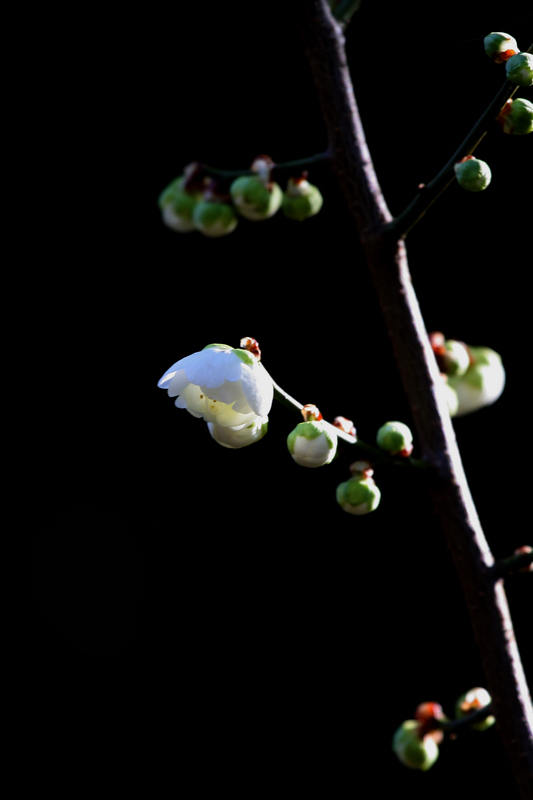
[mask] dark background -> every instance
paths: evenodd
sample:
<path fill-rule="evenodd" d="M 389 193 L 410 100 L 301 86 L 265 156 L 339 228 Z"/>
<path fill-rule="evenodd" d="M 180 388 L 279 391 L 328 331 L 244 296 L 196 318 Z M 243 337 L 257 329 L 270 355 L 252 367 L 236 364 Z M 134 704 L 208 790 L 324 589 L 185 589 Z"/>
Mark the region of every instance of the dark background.
<path fill-rule="evenodd" d="M 47 96 L 58 110 L 53 136 L 58 177 L 56 266 L 41 280 L 45 302 L 46 388 L 39 411 L 39 520 L 32 550 L 31 616 L 24 643 L 31 668 L 32 733 L 29 751 L 42 753 L 42 771 L 53 775 L 59 752 L 89 780 L 108 762 L 154 792 L 171 777 L 177 790 L 193 779 L 195 796 L 223 789 L 244 797 L 275 794 L 349 796 L 370 781 L 372 797 L 408 792 L 411 797 L 517 796 L 496 729 L 444 743 L 438 763 L 425 775 L 405 769 L 389 751 L 392 734 L 423 700 L 437 700 L 451 714 L 458 694 L 485 682 L 458 581 L 422 483 L 403 473 L 376 473 L 383 499 L 377 512 L 359 519 L 343 513 L 335 501 L 335 487 L 348 477 L 349 452 L 323 470 L 305 470 L 292 462 L 284 441 L 300 418 L 275 403 L 266 439 L 238 452 L 213 443 L 204 423 L 177 409 L 156 382 L 172 363 L 214 341 L 236 346 L 245 334 L 259 339 L 265 365 L 280 385 L 303 403 L 317 403 L 328 420 L 339 414 L 352 418 L 362 439 L 370 442 L 386 419 L 412 422 L 354 227 L 327 166 L 316 167 L 309 175 L 325 196 L 321 214 L 301 224 L 277 216 L 261 225 L 242 220 L 234 234 L 217 240 L 172 232 L 161 225 L 157 195 L 192 159 L 227 168 L 247 167 L 259 152 L 280 162 L 322 151 L 327 144 L 315 90 L 288 2 L 238 12 L 221 5 L 154 6 L 136 14 L 80 21 L 75 36 L 49 52 L 55 82 Z M 497 405 L 453 422 L 472 491 L 494 557 L 502 558 L 532 538 L 523 511 L 530 488 L 529 411 L 531 140 L 504 135 L 495 128 L 476 151 L 494 172 L 489 189 L 477 196 L 452 185 L 407 239 L 410 267 L 427 329 L 501 352 L 509 380 Z M 483 53 L 483 37 L 492 30 L 507 30 L 526 49 L 533 26 L 523 4 L 510 2 L 494 17 L 469 0 L 424 11 L 365 0 L 347 33 L 351 73 L 376 171 L 392 214 L 399 213 L 423 182 L 431 180 L 502 85 L 505 73 Z M 531 676 L 533 657 L 527 650 L 530 578 L 520 574 L 506 584 L 526 671 Z M 60 736 L 49 742 L 51 720 Z"/>

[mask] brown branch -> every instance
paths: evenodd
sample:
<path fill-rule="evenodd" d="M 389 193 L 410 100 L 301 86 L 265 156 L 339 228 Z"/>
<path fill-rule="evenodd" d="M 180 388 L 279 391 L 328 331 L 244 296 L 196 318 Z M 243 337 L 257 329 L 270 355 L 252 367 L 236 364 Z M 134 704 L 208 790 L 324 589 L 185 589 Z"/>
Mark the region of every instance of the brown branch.
<path fill-rule="evenodd" d="M 496 579 L 491 570 L 494 560 L 481 527 L 465 476 L 453 429 L 444 399 L 437 391 L 439 374 L 409 273 L 405 244 L 385 228 L 391 217 L 377 180 L 359 115 L 347 64 L 342 30 L 331 14 L 326 0 L 293 0 L 293 6 L 317 89 L 328 136 L 332 165 L 356 223 L 391 340 L 419 439 L 423 457 L 431 466 L 430 491 L 435 509 L 440 518 L 465 597 L 481 658 L 498 726 L 523 798 L 532 799 L 533 743 L 531 702 L 516 643 L 502 580 Z"/>

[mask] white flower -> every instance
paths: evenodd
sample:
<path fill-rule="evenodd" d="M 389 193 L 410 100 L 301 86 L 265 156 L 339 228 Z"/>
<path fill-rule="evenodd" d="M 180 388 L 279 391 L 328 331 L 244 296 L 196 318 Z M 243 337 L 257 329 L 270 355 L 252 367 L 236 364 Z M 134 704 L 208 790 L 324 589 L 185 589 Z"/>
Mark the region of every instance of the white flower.
<path fill-rule="evenodd" d="M 158 383 L 158 387 L 168 389 L 169 396 L 176 397 L 175 405 L 179 408 L 185 408 L 194 416 L 222 427 L 238 430 L 256 422 L 257 417 L 266 417 L 273 402 L 273 386 L 270 378 L 256 357 L 247 350 L 236 349 L 220 344 L 212 344 L 200 351 L 178 361 L 167 370 Z"/>
<path fill-rule="evenodd" d="M 500 355 L 489 348 L 483 347 L 468 347 L 472 360 L 472 364 L 464 375 L 459 377 L 449 377 L 449 383 L 456 393 L 458 398 L 458 405 L 456 416 L 463 415 L 492 404 L 501 396 L 505 385 L 506 376 Z"/>
<path fill-rule="evenodd" d="M 232 449 L 236 449 L 241 448 L 260 440 L 264 436 L 267 431 L 268 425 L 268 417 L 257 417 L 250 424 L 244 427 L 238 426 L 238 428 L 223 427 L 214 423 L 208 422 L 207 424 L 210 434 L 216 442 L 225 447 Z"/>

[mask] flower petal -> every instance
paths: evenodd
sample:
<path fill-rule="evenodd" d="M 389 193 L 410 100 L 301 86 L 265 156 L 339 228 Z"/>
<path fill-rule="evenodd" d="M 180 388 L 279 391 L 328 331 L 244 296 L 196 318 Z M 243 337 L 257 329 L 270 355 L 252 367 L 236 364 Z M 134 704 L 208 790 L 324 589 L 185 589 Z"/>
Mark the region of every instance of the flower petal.
<path fill-rule="evenodd" d="M 273 399 L 273 387 L 272 382 L 266 371 L 259 362 L 251 366 L 243 364 L 241 368 L 241 381 L 244 394 L 251 408 L 257 415 L 262 417 L 268 415 L 272 405 Z"/>
<path fill-rule="evenodd" d="M 187 377 L 191 383 L 209 388 L 215 388 L 222 385 L 225 380 L 238 381 L 241 375 L 241 361 L 230 350 L 214 348 L 209 348 L 185 358 L 180 365 L 185 370 Z"/>

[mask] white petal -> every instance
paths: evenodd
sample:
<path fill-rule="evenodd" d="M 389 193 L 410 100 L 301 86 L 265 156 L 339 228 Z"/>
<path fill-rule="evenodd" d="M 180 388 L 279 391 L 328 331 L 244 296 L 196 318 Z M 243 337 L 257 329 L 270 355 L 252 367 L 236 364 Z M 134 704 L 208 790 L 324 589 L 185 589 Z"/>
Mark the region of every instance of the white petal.
<path fill-rule="evenodd" d="M 255 363 L 252 367 L 243 363 L 241 371 L 242 375 L 241 381 L 244 393 L 249 404 L 253 411 L 259 416 L 266 416 L 269 412 L 271 408 L 273 400 L 273 387 L 272 382 L 267 373 L 260 363 Z"/>
<path fill-rule="evenodd" d="M 182 369 L 176 372 L 168 384 L 168 395 L 171 397 L 175 397 L 183 392 L 190 383 L 186 376 L 185 371 Z"/>
<path fill-rule="evenodd" d="M 214 388 L 222 385 L 225 380 L 236 381 L 240 378 L 241 360 L 229 350 L 221 350 L 217 348 L 209 348 L 184 359 L 182 366 L 185 370 L 187 376 L 191 383 L 209 388 Z"/>

